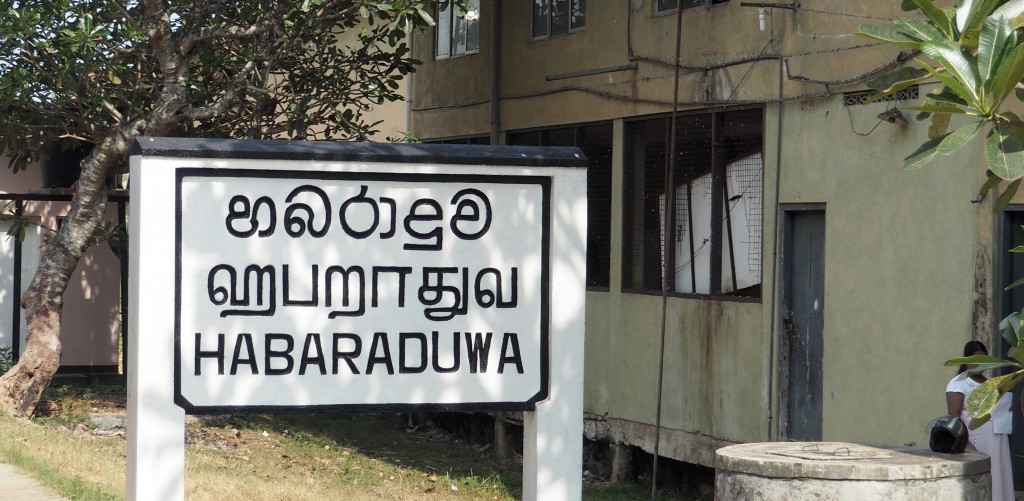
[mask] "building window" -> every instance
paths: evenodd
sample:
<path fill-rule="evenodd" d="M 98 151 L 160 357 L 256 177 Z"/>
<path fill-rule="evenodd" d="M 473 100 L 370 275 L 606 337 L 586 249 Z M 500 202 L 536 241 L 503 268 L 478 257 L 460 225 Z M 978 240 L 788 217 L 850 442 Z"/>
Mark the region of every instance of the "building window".
<path fill-rule="evenodd" d="M 480 12 L 479 0 L 468 0 L 470 6 L 464 13 L 457 8 L 452 1 L 442 1 L 438 3 L 438 12 L 435 29 L 437 37 L 435 59 L 442 59 L 479 52 L 479 16 Z"/>
<path fill-rule="evenodd" d="M 681 6 L 683 10 L 714 5 L 728 2 L 730 0 L 657 0 L 656 5 L 657 13 L 662 14 L 660 13 L 674 12 L 679 7 L 681 1 Z"/>
<path fill-rule="evenodd" d="M 437 139 L 422 139 L 421 142 L 425 144 L 449 144 L 472 145 L 490 145 L 489 135 L 484 135 L 482 136 L 472 136 Z"/>
<path fill-rule="evenodd" d="M 762 250 L 763 112 L 760 108 L 677 115 L 674 181 L 671 235 L 665 240 L 665 202 L 671 118 L 667 117 L 628 123 L 626 130 L 624 189 L 623 282 L 625 290 L 660 291 L 662 286 L 662 265 L 668 266 L 669 291 L 690 294 L 760 297 Z"/>
<path fill-rule="evenodd" d="M 533 24 L 532 35 L 534 39 L 566 34 L 570 32 L 582 30 L 585 26 L 585 0 L 533 0 Z"/>
<path fill-rule="evenodd" d="M 522 132 L 510 132 L 506 134 L 506 143 L 512 145 L 557 146 L 575 146 L 581 148 L 588 160 L 587 191 L 588 201 L 587 257 L 586 282 L 588 287 L 599 288 L 609 288 L 610 258 L 612 140 L 612 125 L 606 123 Z"/>

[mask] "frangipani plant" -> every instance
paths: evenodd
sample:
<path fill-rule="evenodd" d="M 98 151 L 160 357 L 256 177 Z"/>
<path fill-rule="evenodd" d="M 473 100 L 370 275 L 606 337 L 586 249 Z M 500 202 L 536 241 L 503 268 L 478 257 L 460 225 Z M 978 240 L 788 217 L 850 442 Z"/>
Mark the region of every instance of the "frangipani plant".
<path fill-rule="evenodd" d="M 989 378 L 971 393 L 966 402 L 968 414 L 971 418 L 969 428 L 973 430 L 990 420 L 993 408 L 1002 395 L 1011 391 L 1024 380 L 1024 332 L 1022 332 L 1021 316 L 1022 312 L 1014 312 L 1000 322 L 999 326 L 1003 339 L 1011 346 L 1008 355 L 1012 361 L 989 355 L 976 355 L 951 359 L 945 362 L 945 366 L 976 365 L 960 374 L 957 379 L 964 379 L 982 371 L 1010 368 L 1015 372 Z M 1015 251 L 1020 252 L 1024 250 L 1019 246 Z"/>

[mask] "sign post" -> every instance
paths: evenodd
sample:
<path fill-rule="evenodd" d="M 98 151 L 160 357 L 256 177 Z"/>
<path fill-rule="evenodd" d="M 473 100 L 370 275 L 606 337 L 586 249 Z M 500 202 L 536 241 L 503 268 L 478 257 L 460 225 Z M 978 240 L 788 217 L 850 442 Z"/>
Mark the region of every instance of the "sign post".
<path fill-rule="evenodd" d="M 366 408 L 391 409 L 524 411 L 524 499 L 579 499 L 581 494 L 583 337 L 586 211 L 586 161 L 577 149 L 141 138 L 131 161 L 130 296 L 134 309 L 129 332 L 128 499 L 184 499 L 184 415 L 261 412 L 324 412 Z"/>

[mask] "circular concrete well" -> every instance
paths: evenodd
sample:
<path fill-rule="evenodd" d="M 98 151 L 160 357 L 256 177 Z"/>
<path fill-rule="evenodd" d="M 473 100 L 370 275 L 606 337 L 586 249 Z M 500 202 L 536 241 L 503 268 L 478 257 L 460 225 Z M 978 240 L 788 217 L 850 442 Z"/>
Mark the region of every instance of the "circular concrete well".
<path fill-rule="evenodd" d="M 975 452 L 956 454 L 940 454 L 923 447 L 890 447 L 838 442 L 773 442 L 742 444 L 724 447 L 716 451 L 715 495 L 717 500 L 784 500 L 805 499 L 828 500 L 926 500 L 947 499 L 987 501 L 991 499 L 990 465 L 988 456 Z"/>

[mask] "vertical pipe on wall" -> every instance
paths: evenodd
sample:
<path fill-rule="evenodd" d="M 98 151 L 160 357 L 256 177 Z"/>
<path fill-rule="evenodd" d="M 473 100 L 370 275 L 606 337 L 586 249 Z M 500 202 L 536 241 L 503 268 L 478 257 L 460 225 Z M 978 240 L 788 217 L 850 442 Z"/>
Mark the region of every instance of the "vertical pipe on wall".
<path fill-rule="evenodd" d="M 783 116 L 783 93 L 785 62 L 784 56 L 778 56 L 779 66 L 777 113 L 775 173 L 774 202 L 774 225 L 772 268 L 771 307 L 769 329 L 769 352 L 767 386 L 765 391 L 768 403 L 768 431 L 770 442 L 779 436 L 778 432 L 772 434 L 773 418 L 775 411 L 774 405 L 776 401 L 772 393 L 774 375 L 780 368 L 776 366 L 776 351 L 777 337 L 776 313 L 778 309 L 777 301 L 779 281 L 777 275 L 779 252 L 778 248 L 780 231 L 780 205 L 779 201 L 781 172 L 781 159 Z"/>
<path fill-rule="evenodd" d="M 672 240 L 675 207 L 674 206 L 674 178 L 676 146 L 676 128 L 677 122 L 681 42 L 682 8 L 680 4 L 677 8 L 677 23 L 675 53 L 675 66 L 673 84 L 673 105 L 669 141 L 669 155 L 664 193 L 664 216 L 662 274 L 662 295 L 658 375 L 654 449 L 653 454 L 651 500 L 656 500 L 658 472 L 658 459 L 660 451 L 660 441 L 664 368 L 664 358 L 666 331 L 668 290 L 671 283 L 669 279 L 669 244 Z M 674 277 L 674 266 L 671 273 Z"/>
<path fill-rule="evenodd" d="M 123 376 L 127 376 L 128 354 L 128 339 L 129 299 L 127 292 L 129 284 L 128 281 L 128 249 L 126 244 L 122 255 L 118 256 L 120 261 L 120 287 L 121 333 L 121 370 L 119 373 Z M 127 235 L 128 220 L 127 207 L 126 209 L 127 200 L 122 200 L 117 202 L 118 216 L 118 221 Z"/>
<path fill-rule="evenodd" d="M 13 299 L 12 332 L 11 361 L 15 363 L 19 362 L 21 347 L 21 330 L 20 326 L 21 320 L 21 295 L 22 261 L 22 244 L 21 240 L 16 238 L 13 243 L 13 265 L 12 282 Z M 15 198 L 15 223 L 22 217 L 24 208 L 23 201 L 19 198 Z"/>
<path fill-rule="evenodd" d="M 501 24 L 500 20 L 501 0 L 493 0 L 491 8 L 491 27 L 490 82 L 490 145 L 499 145 L 499 139 L 501 122 L 500 117 L 500 68 Z"/>

